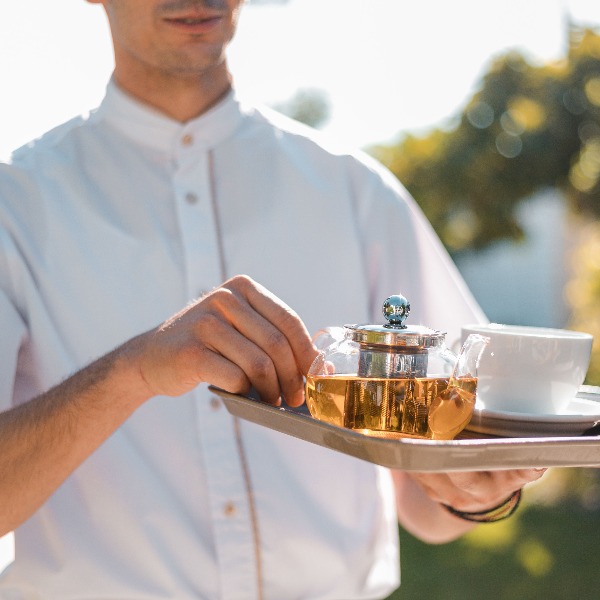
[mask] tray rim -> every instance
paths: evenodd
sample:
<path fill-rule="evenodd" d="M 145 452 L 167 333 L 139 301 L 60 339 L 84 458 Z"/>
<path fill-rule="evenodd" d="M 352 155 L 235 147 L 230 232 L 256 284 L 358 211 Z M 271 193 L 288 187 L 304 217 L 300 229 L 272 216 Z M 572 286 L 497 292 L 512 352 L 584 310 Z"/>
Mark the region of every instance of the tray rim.
<path fill-rule="evenodd" d="M 316 420 L 309 415 L 284 407 L 274 407 L 254 398 L 231 393 L 210 385 L 209 390 L 222 399 L 227 409 L 232 415 L 290 436 L 382 466 L 399 470 L 429 472 L 489 470 L 544 467 L 600 467 L 600 436 L 504 437 L 470 437 L 451 440 L 429 440 L 417 438 L 403 438 L 395 440 L 367 437 L 360 433 Z M 593 391 L 600 397 L 600 387 Z"/>

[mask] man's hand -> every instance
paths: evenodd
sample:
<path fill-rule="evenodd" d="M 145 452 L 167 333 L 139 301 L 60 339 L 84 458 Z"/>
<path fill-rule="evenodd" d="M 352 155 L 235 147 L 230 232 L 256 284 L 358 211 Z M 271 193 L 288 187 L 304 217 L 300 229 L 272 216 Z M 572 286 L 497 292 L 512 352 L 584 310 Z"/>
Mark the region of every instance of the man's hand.
<path fill-rule="evenodd" d="M 528 483 L 537 480 L 542 476 L 546 469 L 517 469 L 511 470 L 473 472 L 423 473 L 411 473 L 412 478 L 422 487 L 429 497 L 436 502 L 448 505 L 457 510 L 465 512 L 475 512 L 487 510 L 502 503 L 514 492 L 520 489 Z"/>
<path fill-rule="evenodd" d="M 192 389 L 201 382 L 206 382 L 234 393 L 247 393 L 253 386 L 265 402 L 278 405 L 283 397 L 289 406 L 299 406 L 304 401 L 303 378 L 317 352 L 303 323 L 294 311 L 265 288 L 246 276 L 236 276 L 186 308 L 157 328 L 137 338 L 133 347 L 138 359 L 140 373 L 148 388 L 149 395 L 178 396 Z"/>
<path fill-rule="evenodd" d="M 414 535 L 429 543 L 444 543 L 458 537 L 476 525 L 453 515 L 441 505 L 446 504 L 459 511 L 468 512 L 476 512 L 489 510 L 505 501 L 517 490 L 541 477 L 547 469 L 517 469 L 510 470 L 471 472 L 423 473 L 393 471 L 392 474 L 396 488 L 398 517 L 401 524 Z"/>

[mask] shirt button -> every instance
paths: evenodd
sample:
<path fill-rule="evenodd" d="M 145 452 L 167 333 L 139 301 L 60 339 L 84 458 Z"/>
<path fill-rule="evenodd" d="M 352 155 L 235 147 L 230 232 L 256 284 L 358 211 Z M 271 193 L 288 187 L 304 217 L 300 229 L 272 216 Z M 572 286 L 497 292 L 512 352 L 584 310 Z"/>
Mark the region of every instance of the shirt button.
<path fill-rule="evenodd" d="M 195 193 L 189 192 L 185 195 L 185 199 L 188 204 L 194 204 L 198 201 L 198 197 Z"/>
<path fill-rule="evenodd" d="M 232 502 L 227 502 L 224 506 L 223 510 L 225 516 L 230 518 L 235 516 L 237 511 L 234 503 Z"/>
<path fill-rule="evenodd" d="M 182 136 L 181 141 L 182 145 L 185 146 L 191 146 L 193 143 L 193 136 L 190 134 L 186 134 Z"/>
<path fill-rule="evenodd" d="M 210 399 L 210 408 L 214 411 L 220 410 L 221 404 L 220 400 L 214 397 Z"/>

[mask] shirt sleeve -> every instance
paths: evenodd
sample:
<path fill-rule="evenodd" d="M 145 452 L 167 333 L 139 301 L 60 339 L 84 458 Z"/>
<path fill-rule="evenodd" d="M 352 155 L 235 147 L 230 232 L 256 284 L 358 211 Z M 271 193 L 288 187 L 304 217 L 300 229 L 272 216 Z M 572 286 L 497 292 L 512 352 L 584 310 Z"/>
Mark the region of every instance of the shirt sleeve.
<path fill-rule="evenodd" d="M 447 332 L 447 343 L 451 345 L 460 338 L 460 327 L 468 323 L 482 323 L 488 321 L 451 258 L 420 208 L 394 175 L 376 163 L 366 159 L 370 174 L 355 186 L 360 191 L 356 199 L 358 226 L 364 249 L 373 323 L 382 320 L 381 305 L 389 295 L 401 293 L 409 300 L 411 307 L 409 323 L 420 324 Z"/>
<path fill-rule="evenodd" d="M 0 226 L 0 330 L 1 334 L 0 349 L 0 412 L 12 407 L 14 399 L 20 351 L 27 336 L 27 328 L 24 320 L 18 309 L 12 284 L 10 255 L 14 253 L 14 247 L 6 230 Z"/>
<path fill-rule="evenodd" d="M 2 340 L 0 344 L 0 412 L 12 407 L 19 352 L 26 333 L 26 328 L 19 314 L 5 293 L 0 289 L 0 329 Z"/>

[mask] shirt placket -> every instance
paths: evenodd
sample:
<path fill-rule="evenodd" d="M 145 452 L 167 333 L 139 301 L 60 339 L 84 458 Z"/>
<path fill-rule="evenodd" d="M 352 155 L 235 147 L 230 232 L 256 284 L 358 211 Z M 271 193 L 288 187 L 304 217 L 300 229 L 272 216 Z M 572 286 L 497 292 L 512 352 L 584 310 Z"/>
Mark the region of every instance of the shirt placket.
<path fill-rule="evenodd" d="M 209 159 L 209 150 L 194 140 L 194 136 L 188 133 L 181 136 L 177 155 L 177 164 L 174 181 L 174 190 L 186 264 L 186 277 L 187 291 L 191 299 L 197 297 L 219 285 L 222 278 L 217 224 L 212 202 L 211 178 Z"/>
<path fill-rule="evenodd" d="M 197 408 L 197 430 L 208 484 L 217 566 L 219 572 L 221 592 L 220 597 L 227 600 L 258 600 L 260 596 L 256 559 L 256 539 L 249 495 L 246 468 L 236 424 L 218 397 L 202 386 L 194 392 Z M 187 293 L 190 299 L 196 298 L 220 284 L 225 276 L 222 265 L 220 234 L 212 193 L 210 151 L 195 140 L 192 133 L 184 132 L 180 137 L 176 154 L 174 189 L 185 260 Z"/>

